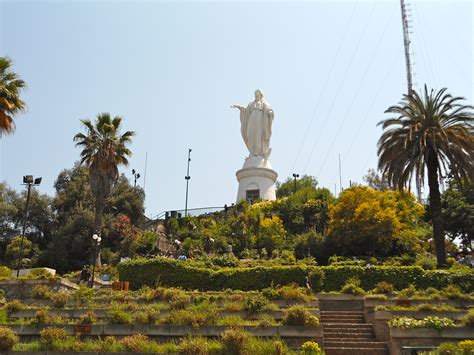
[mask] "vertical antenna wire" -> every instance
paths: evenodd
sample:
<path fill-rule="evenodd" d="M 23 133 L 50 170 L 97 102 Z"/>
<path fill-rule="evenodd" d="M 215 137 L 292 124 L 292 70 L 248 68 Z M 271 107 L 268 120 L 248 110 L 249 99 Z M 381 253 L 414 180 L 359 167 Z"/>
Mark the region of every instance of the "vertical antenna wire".
<path fill-rule="evenodd" d="M 350 63 L 346 67 L 343 77 L 338 86 L 336 93 L 327 113 L 322 125 L 320 129 L 317 137 L 313 144 L 310 154 L 307 160 L 303 170 L 306 173 L 308 165 L 311 160 L 313 153 L 319 142 L 319 140 L 328 120 L 330 114 L 333 108 L 340 91 L 345 81 L 346 77 L 353 62 L 356 54 L 361 42 L 367 31 L 369 23 L 374 11 L 377 2 L 373 2 L 372 9 L 366 22 L 361 36 L 360 37 L 351 56 Z"/>
<path fill-rule="evenodd" d="M 298 151 L 293 163 L 291 171 L 294 171 L 296 163 L 300 157 L 302 149 L 306 141 L 309 131 L 310 131 L 314 121 L 312 118 L 315 116 L 318 109 L 322 100 L 324 94 L 333 72 L 338 57 L 341 49 L 345 41 L 346 35 L 352 22 L 353 17 L 358 4 L 359 0 L 354 3 L 354 5 L 351 14 L 344 30 L 343 35 L 332 61 L 331 62 L 331 66 L 326 78 L 323 86 L 320 92 L 311 116 L 305 131 L 303 139 L 300 144 Z"/>

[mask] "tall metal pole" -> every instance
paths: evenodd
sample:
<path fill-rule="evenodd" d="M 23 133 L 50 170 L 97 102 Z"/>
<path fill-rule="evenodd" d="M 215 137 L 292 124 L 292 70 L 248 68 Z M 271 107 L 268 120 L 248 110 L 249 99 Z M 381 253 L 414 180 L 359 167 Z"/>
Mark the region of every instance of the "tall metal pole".
<path fill-rule="evenodd" d="M 20 245 L 20 251 L 18 259 L 17 272 L 17 278 L 19 277 L 19 273 L 23 256 L 24 240 L 26 229 L 26 224 L 28 216 L 28 212 L 30 197 L 30 193 L 33 183 L 28 183 L 27 186 L 27 197 L 25 214 L 23 223 L 22 234 Z"/>
<path fill-rule="evenodd" d="M 188 196 L 189 181 L 191 177 L 190 177 L 189 173 L 190 163 L 191 160 L 190 155 L 192 150 L 189 148 L 188 152 L 187 171 L 187 175 L 185 176 L 186 184 L 186 192 L 185 211 L 185 217 L 187 217 Z"/>
<path fill-rule="evenodd" d="M 402 21 L 403 29 L 403 37 L 405 53 L 406 68 L 408 95 L 411 95 L 413 91 L 412 78 L 412 72 L 410 56 L 410 51 L 409 47 L 410 43 L 409 34 L 409 25 L 406 10 L 405 0 L 400 0 L 401 12 Z"/>
<path fill-rule="evenodd" d="M 293 173 L 294 181 L 294 190 L 293 194 L 295 194 L 297 189 L 297 179 L 299 176 L 299 174 Z"/>

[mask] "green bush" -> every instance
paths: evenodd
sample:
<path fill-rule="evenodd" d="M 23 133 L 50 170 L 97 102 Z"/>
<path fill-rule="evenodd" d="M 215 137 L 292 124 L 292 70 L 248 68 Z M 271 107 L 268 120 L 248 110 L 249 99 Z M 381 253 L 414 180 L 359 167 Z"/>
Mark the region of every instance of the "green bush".
<path fill-rule="evenodd" d="M 203 337 L 189 337 L 184 339 L 183 339 L 179 346 L 179 353 L 187 355 L 208 355 L 210 351 L 209 340 Z"/>
<path fill-rule="evenodd" d="M 249 296 L 246 301 L 244 305 L 245 310 L 248 311 L 253 314 L 253 313 L 257 313 L 266 310 L 269 304 L 269 302 L 267 298 L 260 294 L 255 295 L 257 296 Z"/>
<path fill-rule="evenodd" d="M 18 343 L 19 339 L 15 332 L 9 328 L 7 327 L 0 326 L 0 351 L 7 351 L 11 350 L 16 343 Z"/>
<path fill-rule="evenodd" d="M 108 314 L 110 323 L 115 324 L 130 324 L 132 321 L 132 317 L 130 314 L 123 310 L 119 309 L 112 309 L 107 312 L 107 313 Z"/>
<path fill-rule="evenodd" d="M 376 287 L 373 290 L 374 293 L 379 294 L 389 294 L 393 293 L 393 285 L 390 283 L 384 281 L 380 281 L 382 282 L 377 283 Z"/>
<path fill-rule="evenodd" d="M 136 334 L 128 336 L 127 336 L 123 338 L 120 342 L 125 348 L 127 350 L 131 352 L 143 352 L 146 350 L 149 339 L 146 335 L 140 334 Z"/>
<path fill-rule="evenodd" d="M 282 320 L 282 324 L 286 325 L 295 326 L 309 326 L 318 327 L 320 324 L 319 319 L 311 314 L 304 306 L 300 305 L 296 305 L 289 308 L 287 313 Z"/>
<path fill-rule="evenodd" d="M 234 328 L 226 330 L 222 333 L 221 338 L 224 348 L 224 352 L 233 355 L 239 355 L 244 353 L 246 345 L 251 337 L 249 333 L 240 328 Z"/>
<path fill-rule="evenodd" d="M 44 345 L 46 349 L 51 349 L 53 346 L 54 342 L 60 341 L 66 339 L 68 334 L 67 333 L 65 329 L 56 327 L 48 327 L 46 328 L 41 330 L 40 333 L 40 342 Z"/>
<path fill-rule="evenodd" d="M 454 321 L 448 318 L 442 318 L 430 316 L 420 320 L 409 317 L 395 317 L 389 321 L 389 326 L 402 329 L 421 328 L 429 328 L 439 330 L 447 328 L 451 328 L 454 327 Z"/>
<path fill-rule="evenodd" d="M 64 308 L 69 300 L 70 298 L 70 296 L 68 292 L 62 291 L 63 292 L 52 293 L 50 294 L 50 298 L 53 303 L 54 307 L 59 308 Z"/>
<path fill-rule="evenodd" d="M 13 313 L 26 308 L 26 304 L 25 306 L 21 301 L 17 300 L 14 300 L 7 302 L 4 307 L 4 308 L 7 312 L 7 314 Z"/>
<path fill-rule="evenodd" d="M 50 299 L 51 293 L 50 289 L 46 286 L 42 285 L 37 285 L 33 287 L 31 293 L 32 298 L 36 299 L 40 299 L 44 300 L 46 299 Z"/>
<path fill-rule="evenodd" d="M 45 279 L 54 278 L 54 276 L 44 268 L 34 268 L 30 270 L 30 272 L 25 276 L 29 279 Z"/>
<path fill-rule="evenodd" d="M 139 258 L 118 265 L 120 280 L 129 280 L 132 289 L 138 289 L 143 286 L 154 286 L 158 281 L 162 286 L 173 287 L 179 287 L 192 290 L 222 290 L 226 289 L 259 290 L 276 285 L 287 285 L 295 282 L 300 286 L 304 286 L 305 276 L 317 270 L 323 273 L 322 281 L 322 291 L 339 291 L 349 279 L 355 277 L 362 281 L 360 287 L 366 290 L 373 290 L 379 282 L 384 281 L 393 285 L 395 290 L 400 290 L 413 283 L 418 289 L 425 289 L 429 287 L 441 289 L 451 284 L 459 287 L 466 293 L 474 292 L 474 273 L 467 271 L 433 270 L 425 270 L 418 266 L 310 266 L 304 265 L 286 266 L 235 268 L 222 268 L 215 270 L 190 266 L 186 263 L 164 258 L 146 259 Z M 311 281 L 316 285 L 320 281 Z"/>
<path fill-rule="evenodd" d="M 49 323 L 49 316 L 48 309 L 44 308 L 41 308 L 43 309 L 39 309 L 35 314 L 35 317 L 31 320 L 31 324 L 36 325 L 41 324 L 45 324 Z"/>
<path fill-rule="evenodd" d="M 461 355 L 470 355 L 474 354 L 474 340 L 465 340 L 457 343 L 452 342 L 442 343 L 436 350 L 435 354 L 444 355 L 458 354 Z"/>
<path fill-rule="evenodd" d="M 341 289 L 341 293 L 347 294 L 358 295 L 364 294 L 365 292 L 360 286 L 361 282 L 359 279 L 355 278 L 349 278 L 346 283 Z"/>
<path fill-rule="evenodd" d="M 80 316 L 79 319 L 79 324 L 94 324 L 97 320 L 97 318 L 94 312 L 90 311 L 88 311 Z"/>
<path fill-rule="evenodd" d="M 474 328 L 474 308 L 471 308 L 467 314 L 463 317 L 462 321 L 463 325 Z"/>
<path fill-rule="evenodd" d="M 319 292 L 323 289 L 324 279 L 324 273 L 322 269 L 320 268 L 314 268 L 309 274 L 310 285 L 313 291 L 318 292 Z"/>
<path fill-rule="evenodd" d="M 303 344 L 302 345 L 301 349 L 304 355 L 321 355 L 322 353 L 318 343 L 310 341 L 308 341 Z"/>
<path fill-rule="evenodd" d="M 6 266 L 0 266 L 0 279 L 11 279 L 12 277 L 12 270 Z"/>

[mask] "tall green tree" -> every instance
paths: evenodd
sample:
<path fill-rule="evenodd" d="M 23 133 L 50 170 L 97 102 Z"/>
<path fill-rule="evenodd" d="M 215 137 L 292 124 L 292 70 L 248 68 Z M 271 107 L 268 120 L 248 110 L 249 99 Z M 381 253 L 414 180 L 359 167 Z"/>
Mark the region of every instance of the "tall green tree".
<path fill-rule="evenodd" d="M 12 60 L 6 57 L 0 57 L 0 134 L 5 134 L 12 133 L 15 127 L 13 119 L 14 115 L 22 111 L 26 110 L 26 105 L 20 98 L 20 92 L 25 87 L 25 83 L 16 73 L 12 71 Z"/>
<path fill-rule="evenodd" d="M 88 167 L 90 175 L 89 180 L 91 190 L 95 198 L 95 207 L 94 230 L 99 234 L 102 226 L 102 215 L 106 199 L 110 194 L 113 187 L 119 176 L 118 166 L 123 165 L 128 165 L 128 159 L 131 155 L 131 152 L 127 147 L 131 142 L 134 132 L 130 131 L 120 134 L 122 118 L 117 116 L 112 119 L 109 113 L 102 113 L 98 116 L 94 125 L 89 119 L 80 120 L 87 130 L 87 134 L 79 133 L 74 136 L 74 140 L 77 146 L 82 148 L 81 155 L 81 164 L 85 164 Z"/>
<path fill-rule="evenodd" d="M 436 250 L 438 268 L 446 265 L 446 254 L 443 222 L 441 210 L 441 198 L 439 186 L 444 174 L 450 171 L 455 177 L 468 181 L 472 181 L 474 173 L 474 143 L 473 128 L 474 116 L 472 112 L 473 107 L 460 104 L 462 97 L 454 97 L 447 93 L 445 88 L 438 91 L 428 91 L 426 84 L 422 95 L 414 92 L 410 95 L 405 95 L 399 104 L 388 108 L 385 112 L 398 116 L 379 122 L 384 131 L 378 143 L 379 168 L 391 185 L 402 189 L 409 184 L 413 177 L 417 185 L 423 186 L 425 181 L 425 171 L 428 179 L 430 214 L 433 226 L 433 237 Z"/>

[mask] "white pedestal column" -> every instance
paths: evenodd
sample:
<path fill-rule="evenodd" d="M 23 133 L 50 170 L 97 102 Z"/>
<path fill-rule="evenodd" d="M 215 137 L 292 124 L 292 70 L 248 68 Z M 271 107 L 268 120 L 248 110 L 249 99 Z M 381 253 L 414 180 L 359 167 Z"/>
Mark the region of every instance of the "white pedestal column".
<path fill-rule="evenodd" d="M 276 200 L 276 186 L 275 184 L 278 176 L 277 172 L 272 169 L 270 161 L 261 156 L 253 156 L 246 158 L 243 168 L 236 172 L 236 176 L 239 183 L 239 187 L 237 197 L 237 202 L 247 199 Z"/>

